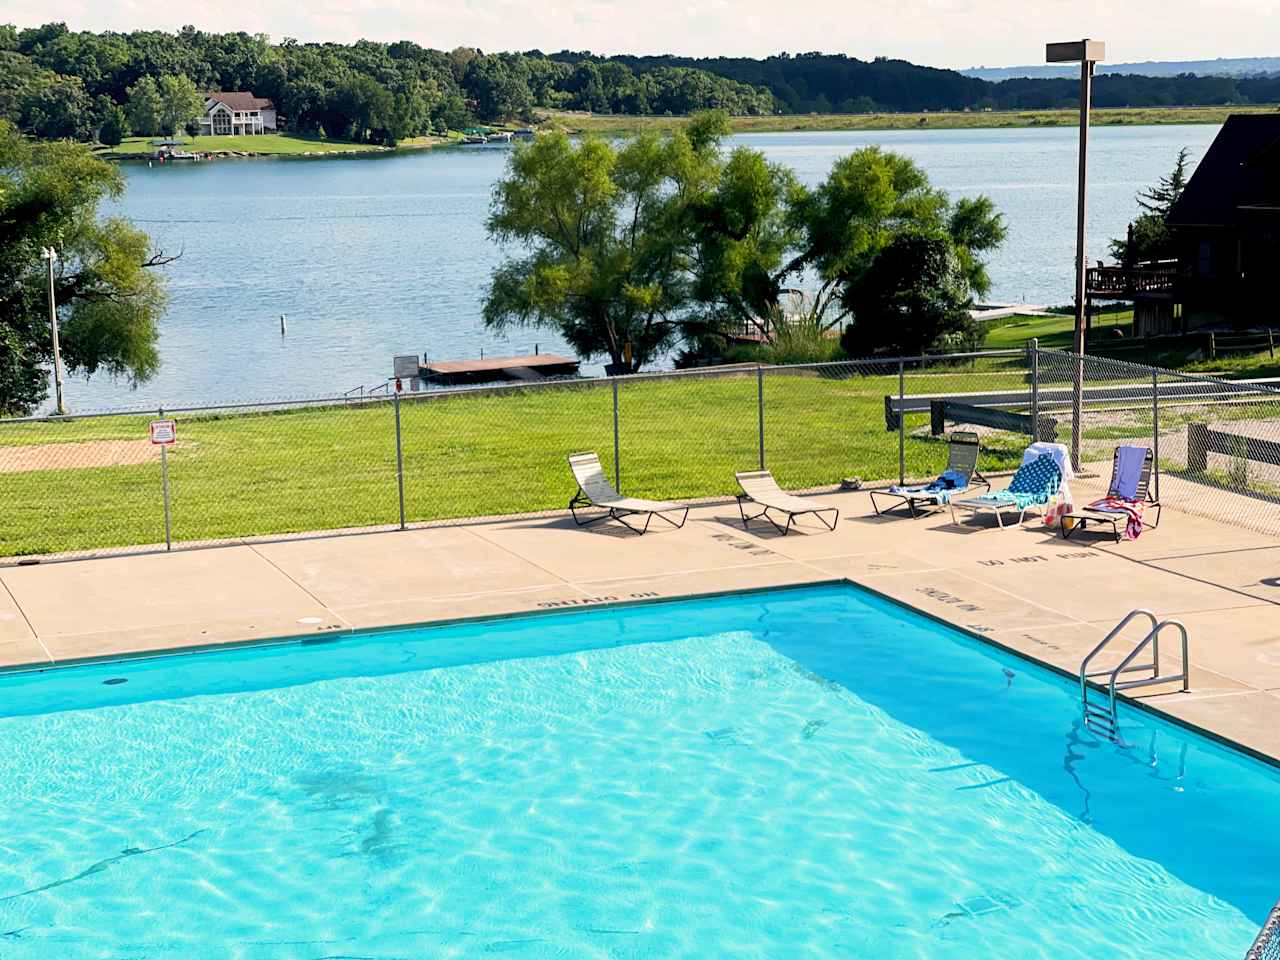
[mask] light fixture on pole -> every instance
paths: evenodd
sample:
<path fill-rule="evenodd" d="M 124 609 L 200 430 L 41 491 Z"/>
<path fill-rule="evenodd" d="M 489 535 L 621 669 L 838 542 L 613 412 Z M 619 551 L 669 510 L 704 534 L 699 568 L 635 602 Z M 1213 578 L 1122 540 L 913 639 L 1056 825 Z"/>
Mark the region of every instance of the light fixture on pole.
<path fill-rule="evenodd" d="M 51 246 L 41 249 L 41 257 L 48 263 L 48 302 L 52 335 L 54 366 L 55 398 L 55 412 L 59 415 L 65 415 L 67 411 L 64 403 L 63 394 L 62 369 L 60 353 L 59 331 L 55 295 L 54 263 L 58 260 L 56 252 Z"/>
<path fill-rule="evenodd" d="M 1103 41 L 1087 39 L 1046 44 L 1046 61 L 1050 63 L 1081 63 L 1079 101 L 1080 105 L 1076 256 L 1075 261 L 1075 324 L 1073 351 L 1077 356 L 1073 388 L 1073 413 L 1071 455 L 1073 469 L 1080 470 L 1080 442 L 1082 407 L 1083 355 L 1085 351 L 1086 307 L 1086 212 L 1087 156 L 1092 80 L 1095 64 L 1105 59 L 1105 45 Z"/>

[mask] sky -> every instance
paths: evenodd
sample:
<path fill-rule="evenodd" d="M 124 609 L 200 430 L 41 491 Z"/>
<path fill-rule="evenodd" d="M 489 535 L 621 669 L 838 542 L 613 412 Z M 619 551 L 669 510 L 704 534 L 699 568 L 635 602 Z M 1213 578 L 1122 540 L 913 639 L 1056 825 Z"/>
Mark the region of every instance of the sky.
<path fill-rule="evenodd" d="M 865 59 L 883 55 L 943 67 L 1027 65 L 1043 62 L 1044 42 L 1092 37 L 1106 40 L 1108 62 L 1280 55 L 1280 23 L 1275 0 L 1070 0 L 631 0 L 481 0 L 219 0 L 215 3 L 156 2 L 152 0 L 2 0 L 0 19 L 25 27 L 61 19 L 74 29 L 127 31 L 141 28 L 174 30 L 189 22 L 206 31 L 242 31 L 309 41 L 411 40 L 430 47 L 476 46 L 484 50 L 590 50 L 596 53 L 764 56 L 782 51 L 843 53 Z"/>

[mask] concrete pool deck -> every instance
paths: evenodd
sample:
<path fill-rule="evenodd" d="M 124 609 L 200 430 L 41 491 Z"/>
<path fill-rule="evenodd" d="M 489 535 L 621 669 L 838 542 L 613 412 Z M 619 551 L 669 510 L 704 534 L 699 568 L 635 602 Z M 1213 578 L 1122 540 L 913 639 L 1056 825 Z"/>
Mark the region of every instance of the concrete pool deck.
<path fill-rule="evenodd" d="M 1150 689 L 1141 697 L 1150 707 L 1280 761 L 1280 540 L 1167 508 L 1158 527 L 1134 542 L 1115 544 L 1096 536 L 1065 542 L 1037 521 L 1002 531 L 983 521 L 953 527 L 946 512 L 919 519 L 875 517 L 865 491 L 816 496 L 842 509 L 836 532 L 828 533 L 810 521 L 784 539 L 761 522 L 744 532 L 734 502 L 696 506 L 682 531 L 657 523 L 641 538 L 611 523 L 578 529 L 567 516 L 529 517 L 398 531 L 325 536 L 76 561 L 0 568 L 0 668 L 22 668 L 326 632 L 849 579 L 1043 662 L 1075 673 L 1084 654 L 1130 609 L 1141 606 L 1185 622 L 1191 634 L 1191 692 Z M 1132 646 L 1119 641 L 1099 666 L 1114 665 Z M 1176 669 L 1175 644 L 1168 644 L 1169 668 Z"/>

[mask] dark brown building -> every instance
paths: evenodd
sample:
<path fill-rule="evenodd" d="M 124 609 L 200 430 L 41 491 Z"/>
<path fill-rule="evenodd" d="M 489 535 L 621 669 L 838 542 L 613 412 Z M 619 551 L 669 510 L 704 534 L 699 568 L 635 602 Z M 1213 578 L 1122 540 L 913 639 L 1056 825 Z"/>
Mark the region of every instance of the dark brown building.
<path fill-rule="evenodd" d="M 1229 116 L 1166 219 L 1173 235 L 1178 260 L 1154 264 L 1090 268 L 1087 278 L 1088 296 L 1094 299 L 1126 299 L 1135 302 L 1134 336 L 1177 333 L 1216 323 L 1250 326 L 1280 324 L 1280 112 L 1268 114 L 1238 114 Z"/>

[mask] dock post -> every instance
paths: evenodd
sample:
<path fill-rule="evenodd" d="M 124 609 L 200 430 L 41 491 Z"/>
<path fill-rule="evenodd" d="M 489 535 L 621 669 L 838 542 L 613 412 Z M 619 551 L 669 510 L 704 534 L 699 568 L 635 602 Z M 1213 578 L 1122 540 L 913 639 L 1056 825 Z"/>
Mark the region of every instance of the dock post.
<path fill-rule="evenodd" d="M 399 530 L 406 530 L 406 521 L 403 460 L 400 403 L 400 397 L 398 391 L 393 394 L 393 405 L 394 409 L 397 477 L 399 513 Z"/>
<path fill-rule="evenodd" d="M 617 376 L 611 378 L 612 394 L 613 418 L 614 460 L 614 470 L 615 488 L 621 495 L 619 416 L 619 392 Z"/>

